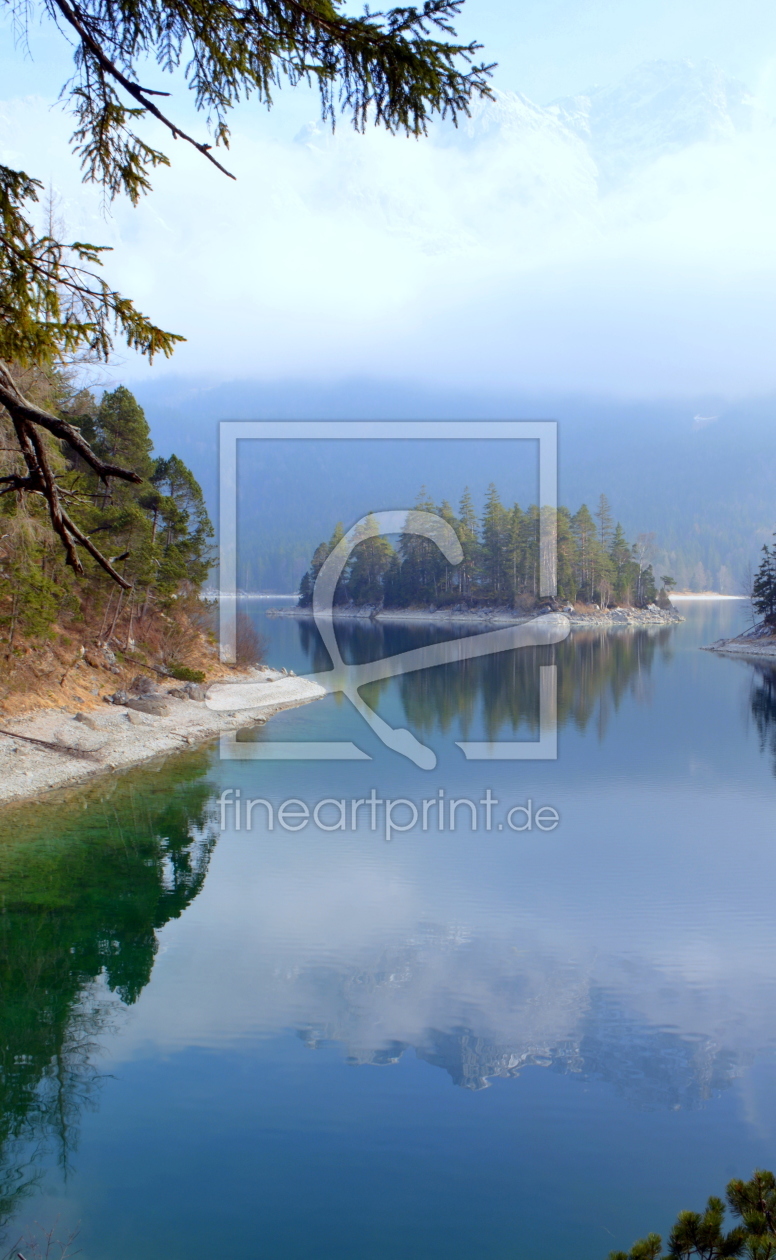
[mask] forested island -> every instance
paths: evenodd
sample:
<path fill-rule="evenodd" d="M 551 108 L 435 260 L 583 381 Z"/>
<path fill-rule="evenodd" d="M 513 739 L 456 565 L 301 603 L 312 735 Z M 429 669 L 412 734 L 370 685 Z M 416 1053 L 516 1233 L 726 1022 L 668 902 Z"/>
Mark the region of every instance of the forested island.
<path fill-rule="evenodd" d="M 436 505 L 422 489 L 414 509 L 439 515 L 453 528 L 461 544 L 464 559 L 456 566 L 450 564 L 431 540 L 411 534 L 400 535 L 395 546 L 384 536 L 368 538 L 357 545 L 335 592 L 335 606 L 376 606 L 395 609 L 423 606 L 446 608 L 511 607 L 528 611 L 540 602 L 540 509 L 536 506 L 504 505 L 495 484 L 490 484 L 482 514 L 478 515 L 468 488 L 463 491 L 456 512 L 447 499 Z M 575 513 L 564 507 L 557 508 L 557 600 L 566 604 L 645 607 L 653 603 L 668 605 L 668 591 L 675 584 L 670 576 L 662 576 L 659 590 L 650 562 L 653 535 L 641 535 L 631 544 L 619 523 L 614 521 L 608 498 L 602 494 L 594 513 L 583 503 Z M 310 608 L 317 573 L 345 533 L 340 522 L 328 540 L 317 547 L 299 588 L 299 608 Z"/>

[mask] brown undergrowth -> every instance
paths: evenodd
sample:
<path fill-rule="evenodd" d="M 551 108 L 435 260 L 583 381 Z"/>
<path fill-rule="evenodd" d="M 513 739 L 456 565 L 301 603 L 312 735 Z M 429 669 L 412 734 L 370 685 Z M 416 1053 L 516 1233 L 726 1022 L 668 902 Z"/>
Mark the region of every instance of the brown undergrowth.
<path fill-rule="evenodd" d="M 133 635 L 129 635 L 129 611 L 117 619 L 112 636 L 105 629 L 105 609 L 85 607 L 80 617 L 63 619 L 51 626 L 44 637 L 34 638 L 17 633 L 10 648 L 7 640 L 0 643 L 0 704 L 3 714 L 9 716 L 54 707 L 89 709 L 101 704 L 103 696 L 125 688 L 139 672 L 162 682 L 172 668 L 183 666 L 203 673 L 207 681 L 230 670 L 219 661 L 211 609 L 199 601 L 180 601 L 181 606 L 169 612 L 156 609 L 133 621 Z"/>

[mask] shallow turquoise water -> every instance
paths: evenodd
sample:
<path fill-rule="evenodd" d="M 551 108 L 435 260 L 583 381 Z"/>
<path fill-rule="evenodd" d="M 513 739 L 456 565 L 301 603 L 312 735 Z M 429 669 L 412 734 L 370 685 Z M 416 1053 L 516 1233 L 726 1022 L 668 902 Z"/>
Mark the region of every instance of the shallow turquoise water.
<path fill-rule="evenodd" d="M 76 1228 L 86 1260 L 237 1255 L 269 1257 L 593 1259 L 651 1229 L 667 1229 L 680 1207 L 698 1207 L 730 1177 L 776 1163 L 776 932 L 773 908 L 776 696 L 768 673 L 699 651 L 697 646 L 740 628 L 741 605 L 686 606 L 687 623 L 655 634 L 578 635 L 567 643 L 405 677 L 370 693 L 382 716 L 434 746 L 439 765 L 426 773 L 382 746 L 346 701 L 329 700 L 280 716 L 250 740 L 351 739 L 372 758 L 359 762 L 219 761 L 217 750 L 197 751 L 40 807 L 7 813 L 0 847 L 2 1094 L 0 1197 L 10 1238 L 54 1224 L 60 1236 Z M 555 762 L 466 762 L 454 740 L 537 737 L 539 664 L 558 663 L 559 755 Z M 373 786 L 379 799 L 471 798 L 479 818 L 473 831 L 466 806 L 450 826 L 396 831 L 389 845 L 361 806 L 351 827 L 350 801 L 367 798 Z M 263 603 L 252 610 L 270 640 L 269 659 L 302 672 L 323 665 L 305 625 L 265 618 Z M 325 797 L 346 801 L 346 830 L 282 830 L 276 809 L 292 796 L 312 808 Z M 351 660 L 417 646 L 418 631 L 344 633 Z M 509 808 L 529 802 L 557 810 L 557 829 L 513 831 L 504 823 Z M 273 805 L 273 831 L 264 806 L 255 807 L 250 832 L 216 802 L 226 788 Z M 488 831 L 480 803 L 488 789 L 497 801 Z M 328 805 L 319 817 L 330 826 L 339 809 Z"/>

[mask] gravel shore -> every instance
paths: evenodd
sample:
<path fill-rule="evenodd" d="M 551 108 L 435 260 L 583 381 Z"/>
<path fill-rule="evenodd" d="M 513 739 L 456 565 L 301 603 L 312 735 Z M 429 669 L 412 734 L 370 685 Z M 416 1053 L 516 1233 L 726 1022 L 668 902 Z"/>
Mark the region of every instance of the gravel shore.
<path fill-rule="evenodd" d="M 349 620 L 396 623 L 447 625 L 458 624 L 480 627 L 523 624 L 535 619 L 537 614 L 524 615 L 508 608 L 477 609 L 382 609 L 370 606 L 335 609 L 332 614 L 333 620 Z M 564 612 L 568 616 L 572 629 L 596 627 L 605 629 L 673 624 L 686 620 L 675 608 L 665 609 L 652 605 L 646 609 L 626 608 Z M 312 620 L 314 616 L 309 608 L 268 608 L 266 616 L 273 617 Z"/>
<path fill-rule="evenodd" d="M 194 700 L 159 690 L 145 700 L 160 713 L 144 712 L 133 706 L 145 703 L 143 698 L 81 711 L 53 707 L 2 719 L 0 734 L 0 804 L 34 798 L 47 791 L 91 779 L 98 775 L 137 765 L 149 759 L 207 741 L 229 731 L 264 722 L 278 712 L 316 700 L 326 694 L 323 688 L 308 680 L 270 670 L 255 669 L 211 684 L 207 690 L 208 701 Z M 238 689 L 243 683 L 265 683 L 267 693 L 251 709 L 229 708 L 230 697 L 239 705 Z"/>
<path fill-rule="evenodd" d="M 756 659 L 776 659 L 776 636 L 769 635 L 760 637 L 742 636 L 728 640 L 719 640 L 713 644 L 704 646 L 702 650 L 728 655 Z"/>

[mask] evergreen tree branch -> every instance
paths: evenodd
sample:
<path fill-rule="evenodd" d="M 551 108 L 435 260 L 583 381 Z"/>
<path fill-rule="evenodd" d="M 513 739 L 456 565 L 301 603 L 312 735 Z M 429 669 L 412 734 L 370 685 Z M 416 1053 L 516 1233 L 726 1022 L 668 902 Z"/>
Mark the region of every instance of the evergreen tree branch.
<path fill-rule="evenodd" d="M 170 94 L 142 88 L 139 84 L 132 82 L 106 54 L 98 42 L 89 31 L 86 22 L 86 17 L 77 5 L 71 6 L 67 0 L 54 0 L 55 5 L 77 33 L 83 44 L 95 59 L 102 70 L 114 79 L 145 109 L 170 130 L 174 139 L 179 137 L 185 140 L 201 153 L 223 173 L 232 179 L 237 178 L 221 164 L 217 160 L 210 151 L 211 146 L 197 141 L 176 124 L 166 117 L 152 101 L 148 99 L 149 95 L 167 96 Z"/>

